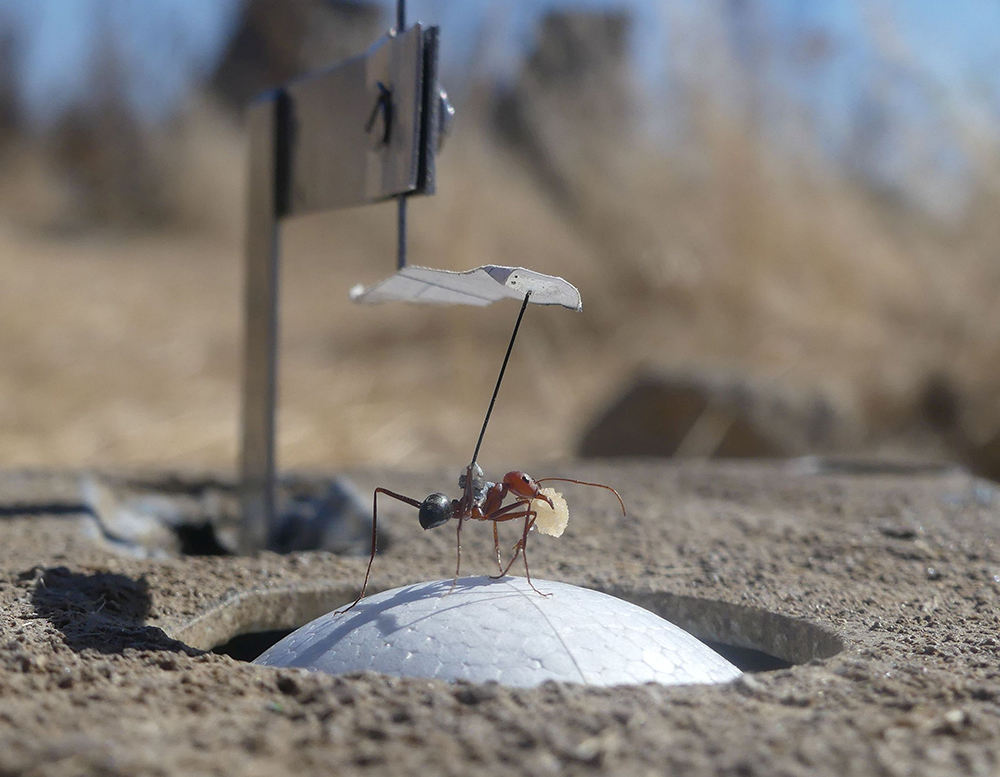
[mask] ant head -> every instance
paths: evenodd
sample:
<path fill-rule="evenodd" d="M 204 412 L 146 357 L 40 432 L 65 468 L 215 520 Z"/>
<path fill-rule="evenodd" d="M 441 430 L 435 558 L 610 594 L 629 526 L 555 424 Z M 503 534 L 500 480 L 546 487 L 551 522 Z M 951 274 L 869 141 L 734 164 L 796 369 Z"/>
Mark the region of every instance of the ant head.
<path fill-rule="evenodd" d="M 503 483 L 508 487 L 510 491 L 519 496 L 530 498 L 539 498 L 551 504 L 551 500 L 547 497 L 540 494 L 540 490 L 537 482 L 524 472 L 516 471 L 511 471 L 506 474 L 503 479 Z"/>
<path fill-rule="evenodd" d="M 440 493 L 435 493 L 428 496 L 419 506 L 419 521 L 422 528 L 426 530 L 441 526 L 454 516 L 454 507 L 451 500 L 445 495 Z"/>

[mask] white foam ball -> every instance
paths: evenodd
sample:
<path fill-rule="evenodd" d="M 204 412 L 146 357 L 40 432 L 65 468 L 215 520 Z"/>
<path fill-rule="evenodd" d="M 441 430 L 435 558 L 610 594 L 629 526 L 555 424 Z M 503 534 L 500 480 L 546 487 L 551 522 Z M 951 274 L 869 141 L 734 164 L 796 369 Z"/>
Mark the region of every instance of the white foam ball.
<path fill-rule="evenodd" d="M 500 578 L 460 578 L 452 591 L 452 579 L 418 584 L 371 595 L 343 615 L 326 614 L 279 641 L 254 662 L 265 666 L 306 668 L 336 674 L 367 670 L 399 676 L 482 682 L 493 680 L 506 685 L 528 687 L 552 680 L 603 686 L 651 682 L 676 684 L 728 682 L 741 674 L 736 667 L 688 633 L 647 610 L 599 592 L 553 581 L 532 580 L 537 588 L 550 596 L 536 594 L 524 578 Z"/>

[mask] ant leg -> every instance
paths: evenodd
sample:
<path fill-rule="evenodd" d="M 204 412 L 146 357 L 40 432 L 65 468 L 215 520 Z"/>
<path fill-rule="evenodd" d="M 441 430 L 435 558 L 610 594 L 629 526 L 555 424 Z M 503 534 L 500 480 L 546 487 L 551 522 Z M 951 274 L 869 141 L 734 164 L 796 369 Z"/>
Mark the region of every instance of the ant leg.
<path fill-rule="evenodd" d="M 520 517 L 522 513 L 510 514 L 517 509 L 523 509 L 528 502 L 524 501 L 518 501 L 502 507 L 498 508 L 487 515 L 482 516 L 481 520 L 491 520 L 493 523 L 493 530 L 496 560 L 498 567 L 498 573 L 496 576 L 490 575 L 490 579 L 498 579 L 504 576 L 505 573 L 499 541 L 498 530 L 498 522 L 510 520 L 516 517 Z"/>
<path fill-rule="evenodd" d="M 498 522 L 507 521 L 522 517 L 526 514 L 525 508 L 530 504 L 530 500 L 521 499 L 508 505 L 501 507 L 482 517 L 482 520 L 491 520 L 493 524 L 495 547 L 498 566 L 498 575 L 489 575 L 490 579 L 501 579 L 509 569 L 512 562 L 505 567 L 503 566 L 501 552 L 499 547 L 498 528 Z"/>
<path fill-rule="evenodd" d="M 619 493 L 613 488 L 604 484 L 594 483 L 567 478 L 551 477 L 536 480 L 535 483 L 552 482 L 568 482 L 588 486 L 602 488 L 611 492 L 616 496 L 623 512 L 623 516 L 626 516 L 626 511 L 624 503 Z"/>
<path fill-rule="evenodd" d="M 513 546 L 511 558 L 504 569 L 500 577 L 506 575 L 526 545 L 526 538 L 537 514 L 534 510 L 528 509 L 518 513 L 507 516 L 504 520 L 524 517 L 526 526 L 521 539 Z"/>
<path fill-rule="evenodd" d="M 450 594 L 456 586 L 460 572 L 461 554 L 461 533 L 463 518 L 460 514 L 457 519 L 457 529 L 456 533 L 457 547 L 456 569 L 454 578 L 451 586 L 445 595 Z"/>
<path fill-rule="evenodd" d="M 496 559 L 498 566 L 498 571 L 502 574 L 503 567 L 502 565 L 501 552 L 499 543 L 498 528 L 498 522 L 493 521 L 493 529 L 495 549 Z"/>
<path fill-rule="evenodd" d="M 357 598 L 348 606 L 335 612 L 334 615 L 340 615 L 352 609 L 364 596 L 377 549 L 377 496 L 381 493 L 413 506 L 419 508 L 421 503 L 416 500 L 383 488 L 376 488 L 373 495 L 373 507 L 371 549 L 370 556 L 361 590 Z"/>
<path fill-rule="evenodd" d="M 479 520 L 489 520 L 494 522 L 511 520 L 517 518 L 523 517 L 524 512 L 511 512 L 515 510 L 522 510 L 529 505 L 532 499 L 521 497 L 517 501 L 500 508 L 482 516 Z"/>
<path fill-rule="evenodd" d="M 523 559 L 528 584 L 535 592 L 544 597 L 552 596 L 538 590 L 534 585 L 531 580 L 527 559 L 526 547 L 528 535 L 535 522 L 537 516 L 537 512 L 533 510 L 526 510 L 523 515 L 525 519 L 525 525 L 521 539 L 515 544 L 513 554 L 504 572 L 504 575 L 508 571 L 520 554 Z"/>
<path fill-rule="evenodd" d="M 505 576 L 510 569 L 524 550 L 525 544 L 525 535 L 512 547 L 512 554 L 508 563 L 504 571 Z M 530 516 L 525 516 L 525 520 L 526 526 L 530 518 Z"/>
<path fill-rule="evenodd" d="M 538 590 L 531 581 L 530 572 L 528 566 L 526 550 L 526 545 L 528 534 L 534 524 L 537 513 L 533 512 L 530 518 L 526 517 L 524 533 L 521 542 L 521 553 L 523 560 L 526 574 L 526 578 L 529 585 L 535 592 L 544 597 L 548 597 L 553 594 L 545 593 Z"/>

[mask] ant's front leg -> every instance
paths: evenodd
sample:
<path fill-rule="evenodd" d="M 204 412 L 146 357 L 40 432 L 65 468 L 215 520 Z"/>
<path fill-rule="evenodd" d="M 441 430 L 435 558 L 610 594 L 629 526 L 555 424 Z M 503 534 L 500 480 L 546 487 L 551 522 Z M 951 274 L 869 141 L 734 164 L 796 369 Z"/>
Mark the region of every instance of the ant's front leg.
<path fill-rule="evenodd" d="M 530 572 L 527 560 L 526 547 L 528 535 L 537 517 L 537 512 L 530 508 L 504 516 L 501 520 L 510 520 L 521 517 L 525 518 L 523 532 L 520 540 L 515 544 L 511 558 L 499 577 L 505 576 L 520 554 L 523 558 L 527 581 L 530 587 L 538 594 L 545 597 L 552 596 L 538 590 L 531 581 Z M 510 507 L 516 506 L 523 507 L 531 503 L 526 501 L 516 503 Z"/>
<path fill-rule="evenodd" d="M 525 527 L 522 536 L 512 548 L 512 554 L 501 576 L 506 575 L 520 554 L 524 553 L 526 558 L 526 545 L 527 537 L 537 515 L 536 511 L 530 510 L 526 510 L 510 517 L 524 517 L 525 521 Z"/>
<path fill-rule="evenodd" d="M 524 530 L 521 538 L 516 544 L 511 559 L 505 572 L 512 566 L 520 553 L 523 560 L 527 583 L 535 592 L 544 597 L 550 597 L 552 594 L 542 592 L 537 589 L 532 582 L 528 565 L 526 547 L 529 533 L 533 526 L 537 517 L 537 512 L 533 510 L 528 510 L 525 515 Z"/>
<path fill-rule="evenodd" d="M 497 580 L 505 574 L 499 542 L 498 527 L 498 522 L 511 520 L 517 517 L 521 517 L 522 513 L 511 513 L 515 510 L 523 509 L 527 502 L 520 500 L 503 507 L 494 501 L 492 510 L 473 514 L 480 520 L 489 520 L 493 522 L 493 529 L 496 559 L 498 566 L 498 575 L 489 577 Z M 484 505 L 491 503 L 487 500 Z"/>

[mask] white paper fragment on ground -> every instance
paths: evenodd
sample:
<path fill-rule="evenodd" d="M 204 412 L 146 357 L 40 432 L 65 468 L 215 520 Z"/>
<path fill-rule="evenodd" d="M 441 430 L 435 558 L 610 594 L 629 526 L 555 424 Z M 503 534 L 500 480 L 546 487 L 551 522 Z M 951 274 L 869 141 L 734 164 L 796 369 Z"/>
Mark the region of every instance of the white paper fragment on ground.
<path fill-rule="evenodd" d="M 527 292 L 531 292 L 530 302 L 543 305 L 558 305 L 577 311 L 582 311 L 582 301 L 579 291 L 563 278 L 544 274 L 523 268 L 488 265 L 464 272 L 458 272 L 413 266 L 404 268 L 388 278 L 366 288 L 359 284 L 351 289 L 350 296 L 354 302 L 369 304 L 396 301 L 429 304 L 460 304 L 484 306 L 506 298 L 522 300 Z"/>

